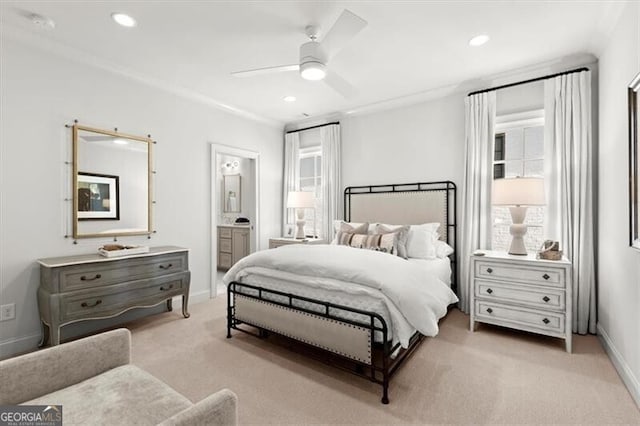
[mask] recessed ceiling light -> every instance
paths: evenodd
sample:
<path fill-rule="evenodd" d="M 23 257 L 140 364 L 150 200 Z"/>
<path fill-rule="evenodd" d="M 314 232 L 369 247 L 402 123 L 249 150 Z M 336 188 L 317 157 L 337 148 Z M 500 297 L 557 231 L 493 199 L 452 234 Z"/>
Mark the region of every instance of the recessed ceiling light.
<path fill-rule="evenodd" d="M 490 37 L 487 35 L 483 34 L 474 37 L 469 41 L 469 45 L 474 47 L 483 45 L 484 44 L 489 41 Z"/>
<path fill-rule="evenodd" d="M 286 96 L 282 99 L 286 102 L 294 102 L 296 101 L 296 97 L 294 96 Z"/>
<path fill-rule="evenodd" d="M 135 27 L 137 23 L 136 24 L 136 20 L 132 17 L 126 14 L 122 13 L 112 13 L 111 17 L 114 21 L 122 26 L 127 27 Z"/>

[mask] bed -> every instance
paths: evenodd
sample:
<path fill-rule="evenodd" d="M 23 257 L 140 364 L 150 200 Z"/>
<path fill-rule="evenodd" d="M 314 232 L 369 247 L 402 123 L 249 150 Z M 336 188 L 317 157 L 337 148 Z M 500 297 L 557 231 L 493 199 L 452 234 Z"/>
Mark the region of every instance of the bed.
<path fill-rule="evenodd" d="M 351 223 L 381 223 L 414 225 L 439 222 L 439 239 L 452 248 L 453 253 L 431 259 L 407 259 L 386 253 L 337 245 L 293 245 L 257 252 L 243 259 L 227 272 L 224 281 L 227 286 L 227 337 L 231 337 L 231 331 L 236 330 L 264 337 L 274 333 L 333 355 L 331 364 L 383 385 L 382 403 L 389 403 L 388 392 L 389 380 L 426 336 L 435 336 L 438 331 L 438 319 L 445 315 L 449 305 L 456 302 L 455 292 L 457 281 L 455 244 L 456 238 L 456 186 L 452 181 L 349 187 L 344 191 L 344 219 Z"/>

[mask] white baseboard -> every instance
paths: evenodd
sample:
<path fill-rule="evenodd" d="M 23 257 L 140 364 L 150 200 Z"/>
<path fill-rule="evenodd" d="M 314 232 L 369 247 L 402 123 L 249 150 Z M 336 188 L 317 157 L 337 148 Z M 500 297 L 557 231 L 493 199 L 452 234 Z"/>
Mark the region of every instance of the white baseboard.
<path fill-rule="evenodd" d="M 189 298 L 188 305 L 200 303 L 210 300 L 210 290 L 201 291 L 196 293 L 190 293 Z M 181 306 L 182 296 L 177 296 L 173 298 L 173 304 L 176 306 Z"/>
<path fill-rule="evenodd" d="M 19 354 L 31 351 L 39 345 L 41 338 L 41 332 L 36 334 L 30 335 L 7 339 L 0 342 L 0 359 L 8 358 Z"/>
<path fill-rule="evenodd" d="M 598 322 L 597 327 L 598 337 L 605 350 L 622 380 L 638 406 L 640 409 L 640 382 L 615 346 L 606 332 Z"/>

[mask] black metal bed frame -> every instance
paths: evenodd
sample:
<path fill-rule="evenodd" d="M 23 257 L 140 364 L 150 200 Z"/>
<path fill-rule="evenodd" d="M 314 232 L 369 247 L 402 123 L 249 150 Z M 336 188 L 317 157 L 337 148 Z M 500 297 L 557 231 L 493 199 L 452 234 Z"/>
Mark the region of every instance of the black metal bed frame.
<path fill-rule="evenodd" d="M 418 332 L 413 335 L 406 349 L 401 348 L 399 343 L 393 344 L 389 339 L 389 328 L 383 317 L 377 313 L 270 289 L 233 281 L 227 287 L 227 338 L 232 338 L 231 329 L 236 330 L 262 338 L 266 338 L 270 332 L 281 335 L 277 330 L 269 330 L 259 325 L 235 317 L 235 295 L 272 304 L 291 310 L 366 329 L 370 333 L 372 354 L 369 364 L 330 351 L 293 338 L 297 342 L 351 363 L 351 368 L 341 366 L 328 358 L 322 359 L 325 363 L 365 378 L 382 385 L 383 389 L 381 403 L 389 404 L 388 391 L 389 381 L 403 363 L 415 350 L 425 337 Z M 366 193 L 435 191 L 446 190 L 447 230 L 447 241 L 455 250 L 451 256 L 452 266 L 452 287 L 455 291 L 457 280 L 456 255 L 456 185 L 450 181 L 441 182 L 347 187 L 344 192 L 344 208 L 345 220 L 350 220 L 350 208 L 351 196 Z M 349 312 L 366 317 L 363 321 L 348 320 L 339 314 Z M 240 327 L 243 324 L 256 328 L 259 333 Z M 375 343 L 376 332 L 382 334 L 382 342 Z M 301 307 L 299 303 L 306 303 L 313 307 L 312 309 Z"/>

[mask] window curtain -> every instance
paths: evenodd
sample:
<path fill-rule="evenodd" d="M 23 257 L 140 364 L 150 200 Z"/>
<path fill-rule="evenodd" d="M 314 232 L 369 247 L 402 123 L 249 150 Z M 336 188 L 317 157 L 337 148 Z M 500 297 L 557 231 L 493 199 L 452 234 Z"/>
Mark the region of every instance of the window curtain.
<path fill-rule="evenodd" d="M 293 133 L 285 133 L 284 150 L 284 167 L 283 190 L 283 195 L 282 199 L 283 203 L 282 226 L 282 235 L 286 235 L 286 225 L 295 223 L 295 214 L 294 209 L 287 209 L 287 198 L 290 191 L 299 191 L 299 153 L 300 141 L 298 132 Z"/>
<path fill-rule="evenodd" d="M 339 218 L 342 198 L 341 177 L 341 149 L 340 124 L 332 124 L 320 128 L 320 138 L 322 150 L 322 167 L 321 187 L 323 204 L 323 208 L 321 213 L 323 228 L 320 232 L 320 237 L 329 240 L 333 235 L 333 221 Z"/>
<path fill-rule="evenodd" d="M 591 130 L 591 76 L 589 71 L 559 76 L 545 81 L 545 165 L 547 208 L 545 227 L 547 238 L 560 241 L 561 248 L 572 263 L 573 281 L 573 331 L 581 334 L 596 333 L 596 300 L 594 260 L 594 224 L 593 220 L 594 200 L 593 162 Z"/>
<path fill-rule="evenodd" d="M 470 262 L 469 257 L 475 249 L 491 249 L 491 195 L 493 148 L 496 106 L 496 95 L 494 91 L 468 96 L 465 100 L 466 126 L 465 133 L 466 154 L 462 195 L 461 249 L 459 253 L 460 275 L 458 286 L 459 307 L 464 313 L 469 313 L 470 269 Z"/>

